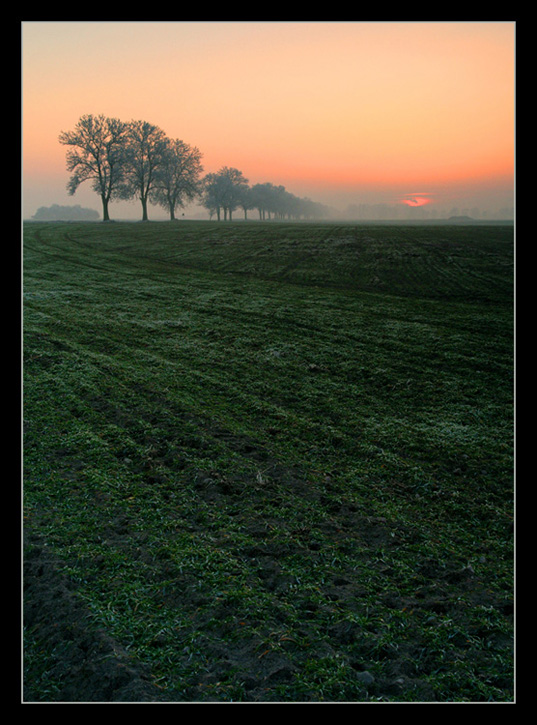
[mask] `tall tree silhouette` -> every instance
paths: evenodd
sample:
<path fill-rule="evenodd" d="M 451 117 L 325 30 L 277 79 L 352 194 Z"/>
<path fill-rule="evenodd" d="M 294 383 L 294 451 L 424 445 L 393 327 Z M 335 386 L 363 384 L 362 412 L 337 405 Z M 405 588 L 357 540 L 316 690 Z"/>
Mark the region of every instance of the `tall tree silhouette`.
<path fill-rule="evenodd" d="M 158 171 L 164 162 L 167 139 L 166 134 L 159 127 L 144 121 L 131 121 L 127 126 L 126 166 L 125 173 L 125 183 L 122 188 L 122 198 L 130 198 L 135 197 L 140 200 L 142 207 L 142 221 L 148 221 L 148 203 L 150 195 L 155 187 Z"/>
<path fill-rule="evenodd" d="M 93 190 L 100 195 L 103 211 L 103 221 L 109 221 L 109 204 L 112 199 L 122 196 L 125 170 L 126 136 L 128 125 L 118 119 L 88 114 L 80 118 L 73 131 L 61 132 L 58 142 L 69 147 L 66 156 L 67 170 L 72 173 L 67 186 L 70 195 L 74 195 L 80 184 L 90 180 Z"/>
<path fill-rule="evenodd" d="M 176 209 L 184 206 L 185 202 L 194 200 L 201 190 L 200 178 L 203 168 L 201 164 L 202 155 L 198 148 L 193 147 L 178 139 L 172 140 L 167 138 L 162 160 L 157 170 L 153 189 L 150 195 L 150 200 L 168 211 L 170 215 L 170 220 L 174 221 Z"/>

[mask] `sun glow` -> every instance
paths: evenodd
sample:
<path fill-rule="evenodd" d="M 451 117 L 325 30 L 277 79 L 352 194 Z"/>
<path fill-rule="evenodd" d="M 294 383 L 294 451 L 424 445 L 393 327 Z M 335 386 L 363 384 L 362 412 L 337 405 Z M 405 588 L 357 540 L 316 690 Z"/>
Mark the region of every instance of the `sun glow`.
<path fill-rule="evenodd" d="M 432 200 L 429 198 L 430 194 L 429 192 L 419 192 L 417 193 L 406 194 L 404 198 L 398 202 L 404 204 L 410 207 L 420 207 L 429 204 Z"/>

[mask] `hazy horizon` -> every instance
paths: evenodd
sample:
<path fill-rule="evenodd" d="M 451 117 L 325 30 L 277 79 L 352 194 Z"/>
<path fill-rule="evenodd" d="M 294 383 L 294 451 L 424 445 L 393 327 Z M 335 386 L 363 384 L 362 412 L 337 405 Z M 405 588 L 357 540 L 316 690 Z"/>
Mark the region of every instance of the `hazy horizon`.
<path fill-rule="evenodd" d="M 31 218 L 41 206 L 76 205 L 101 211 L 100 200 L 86 181 L 73 197 L 68 195 L 65 150 L 58 142 L 59 133 L 73 129 L 81 116 L 88 114 L 147 121 L 160 127 L 170 138 L 179 138 L 202 151 L 204 173 L 215 172 L 223 166 L 237 167 L 252 184 L 268 182 L 283 186 L 292 193 L 332 207 L 343 217 L 352 206 L 357 216 L 373 209 L 403 219 L 468 215 L 479 219 L 512 218 L 514 204 L 515 22 L 294 22 L 280 21 L 122 22 L 84 22 L 26 21 L 22 23 L 22 128 L 23 218 Z M 142 210 L 138 201 L 110 204 L 111 218 L 139 219 Z M 166 219 L 164 210 L 150 206 L 149 219 Z M 197 211 L 189 207 L 185 217 Z"/>

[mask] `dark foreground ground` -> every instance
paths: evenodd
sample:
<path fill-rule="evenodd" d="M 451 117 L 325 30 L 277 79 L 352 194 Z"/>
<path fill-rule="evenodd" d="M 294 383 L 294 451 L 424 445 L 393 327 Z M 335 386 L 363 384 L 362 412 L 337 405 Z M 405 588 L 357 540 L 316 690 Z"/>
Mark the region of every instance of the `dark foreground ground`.
<path fill-rule="evenodd" d="M 25 234 L 24 702 L 316 703 L 321 702 L 514 702 L 513 651 L 512 229 L 508 227 L 413 228 L 315 225 L 159 224 L 28 225 Z"/>

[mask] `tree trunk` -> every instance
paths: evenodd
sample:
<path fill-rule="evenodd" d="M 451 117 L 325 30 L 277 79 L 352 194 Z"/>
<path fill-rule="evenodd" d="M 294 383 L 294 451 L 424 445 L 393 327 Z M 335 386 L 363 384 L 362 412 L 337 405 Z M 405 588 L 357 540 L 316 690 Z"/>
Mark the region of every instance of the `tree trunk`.
<path fill-rule="evenodd" d="M 108 200 L 103 194 L 101 197 L 102 201 L 103 213 L 103 221 L 110 221 L 110 219 L 108 209 Z"/>
<path fill-rule="evenodd" d="M 148 220 L 147 207 L 147 199 L 146 197 L 142 197 L 141 201 L 142 205 L 142 221 L 146 221 Z"/>

